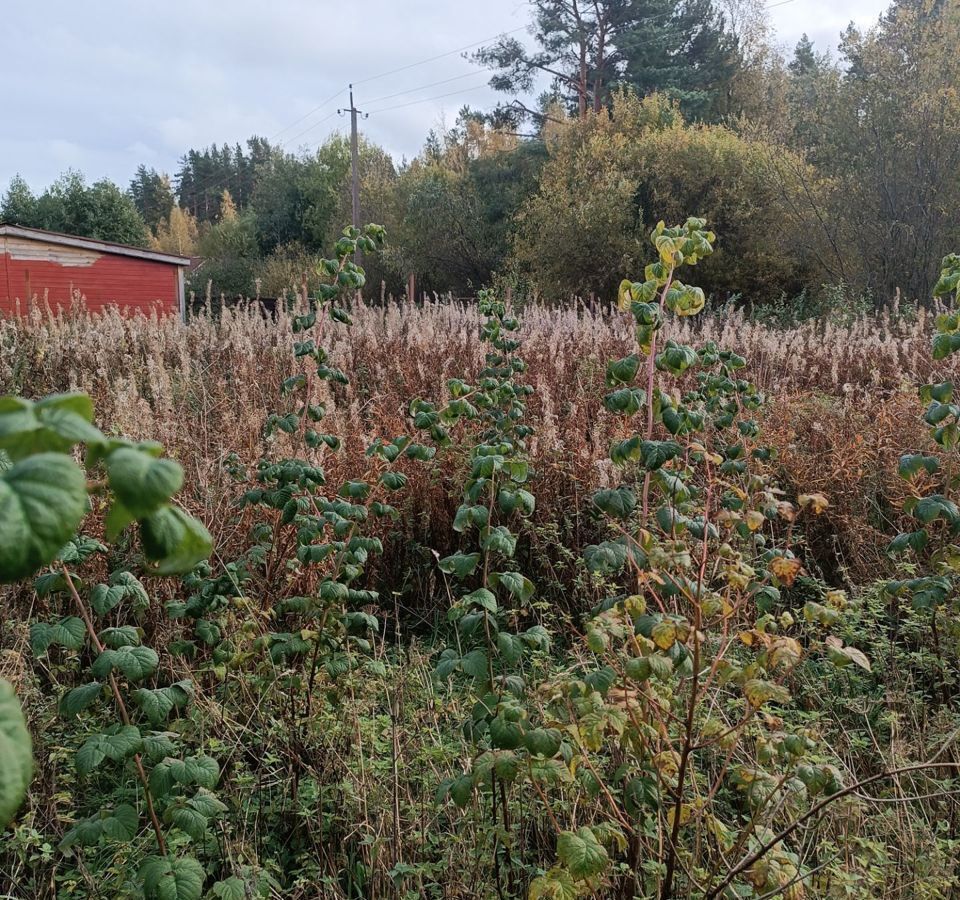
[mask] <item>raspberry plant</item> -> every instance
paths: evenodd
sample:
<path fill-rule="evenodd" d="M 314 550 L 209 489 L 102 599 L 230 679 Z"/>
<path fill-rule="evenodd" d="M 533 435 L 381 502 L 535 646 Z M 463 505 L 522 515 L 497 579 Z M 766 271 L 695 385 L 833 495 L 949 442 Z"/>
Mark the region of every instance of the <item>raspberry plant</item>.
<path fill-rule="evenodd" d="M 902 509 L 916 522 L 916 529 L 898 534 L 889 547 L 893 554 L 910 554 L 922 568 L 911 577 L 888 582 L 885 590 L 892 598 L 907 600 L 918 613 L 929 613 L 934 636 L 942 628 L 945 638 L 960 642 L 959 611 L 957 588 L 960 575 L 960 548 L 956 540 L 960 532 L 960 511 L 955 500 L 957 477 L 954 467 L 956 451 L 960 441 L 960 408 L 955 401 L 955 384 L 950 380 L 925 384 L 919 390 L 921 400 L 927 404 L 924 420 L 943 457 L 921 452 L 903 455 L 897 469 L 912 491 Z M 936 318 L 936 332 L 932 341 L 932 356 L 935 361 L 946 360 L 960 349 L 960 256 L 952 253 L 943 259 L 941 275 L 932 293 L 947 306 Z M 942 675 L 945 686 L 956 688 L 960 673 L 945 666 Z"/>
<path fill-rule="evenodd" d="M 623 434 L 609 454 L 622 483 L 595 493 L 592 504 L 611 536 L 585 549 L 584 562 L 599 584 L 616 586 L 586 622 L 584 654 L 572 672 L 559 672 L 538 689 L 547 702 L 547 722 L 567 737 L 564 759 L 599 816 L 597 822 L 559 829 L 556 865 L 532 883 L 530 898 L 590 896 L 612 877 L 627 896 L 717 896 L 733 884 L 737 896 L 785 891 L 797 883 L 798 857 L 781 845 L 751 863 L 742 882 L 730 876 L 730 861 L 748 856 L 786 817 L 841 787 L 840 770 L 822 760 L 814 730 L 789 726 L 770 707 L 791 702 L 787 681 L 804 656 L 827 647 L 815 630 L 836 620 L 843 596 L 833 592 L 829 605 L 810 603 L 799 618 L 813 623 L 805 630 L 784 606 L 781 589 L 791 587 L 802 566 L 790 549 L 797 508 L 783 499 L 766 465 L 771 452 L 758 443 L 760 428 L 754 416 L 764 399 L 752 384 L 738 375 L 746 360 L 709 342 L 699 349 L 662 339 L 666 315 L 692 316 L 704 309 L 704 292 L 679 280 L 678 273 L 713 252 L 714 234 L 693 217 L 679 227 L 658 226 L 651 237 L 659 259 L 646 267 L 644 280 L 620 285 L 620 305 L 636 322 L 637 352 L 607 365 L 606 409 L 623 418 Z M 817 513 L 827 502 L 817 495 L 798 498 L 801 507 Z M 843 659 L 869 665 L 857 649 L 832 647 Z"/>
<path fill-rule="evenodd" d="M 534 390 L 516 379 L 526 370 L 515 335 L 521 324 L 491 290 L 481 290 L 477 300 L 483 320 L 480 339 L 488 346 L 483 367 L 472 385 L 457 377 L 446 382 L 450 398 L 444 405 L 420 399 L 410 405 L 414 423 L 442 447 L 452 445 L 451 430 L 459 421 L 474 425 L 468 433 L 468 474 L 452 528 L 464 537 L 465 548 L 438 561 L 440 570 L 458 586 L 447 617 L 456 629 L 456 641 L 441 653 L 435 672 L 440 680 L 461 679 L 471 713 L 463 728 L 476 750 L 468 771 L 441 784 L 441 796 L 447 795 L 460 807 L 466 807 L 477 791 L 489 792 L 494 827 L 498 819 L 502 829 L 493 854 L 497 883 L 501 886 L 503 862 L 512 888 L 511 831 L 509 786 L 541 765 L 543 755 L 552 756 L 559 746 L 559 733 L 536 727 L 531 718 L 526 663 L 532 654 L 550 649 L 550 635 L 540 623 L 523 627 L 536 586 L 516 567 L 517 524 L 534 513 L 535 497 L 526 486 L 531 475 L 526 442 L 534 429 L 524 422 L 525 400 Z"/>
<path fill-rule="evenodd" d="M 188 765 L 185 760 L 174 760 L 174 742 L 164 732 L 143 732 L 131 715 L 131 698 L 141 705 L 147 722 L 159 726 L 170 711 L 189 702 L 189 684 L 132 688 L 155 674 L 158 653 L 141 643 L 141 632 L 132 625 L 119 623 L 98 628 L 89 609 L 103 616 L 132 596 L 146 604 L 144 588 L 129 572 L 116 573 L 108 585 L 98 585 L 86 602 L 81 596 L 78 577 L 72 569 L 107 548 L 99 541 L 77 535 L 81 525 L 101 527 L 109 541 L 136 524 L 146 572 L 157 576 L 188 571 L 211 552 L 211 539 L 205 528 L 171 501 L 183 483 L 183 469 L 174 461 L 163 458 L 159 444 L 106 437 L 93 423 L 93 404 L 85 394 L 62 394 L 36 402 L 14 397 L 0 398 L 0 447 L 8 462 L 0 480 L 0 582 L 18 581 L 49 565 L 35 583 L 38 595 L 67 598 L 57 616 L 30 624 L 31 649 L 36 657 L 55 653 L 89 665 L 91 680 L 62 697 L 62 713 L 71 717 L 109 697 L 114 709 L 90 721 L 88 734 L 74 756 L 77 773 L 90 789 L 94 814 L 76 823 L 61 842 L 61 850 L 100 846 L 102 842 L 133 842 L 142 830 L 141 811 L 129 802 L 104 803 L 105 797 L 130 794 L 124 786 L 124 771 L 130 764 L 140 784 L 136 798 L 143 806 L 154 836 L 154 853 L 144 860 L 140 876 L 146 896 L 163 896 L 164 884 L 176 883 L 178 892 L 164 895 L 187 900 L 199 898 L 205 873 L 195 858 L 170 852 L 156 800 L 159 790 L 147 768 L 154 761 L 160 766 Z M 23 731 L 15 725 L 4 730 L 6 739 L 16 743 L 4 763 L 14 768 L 21 794 L 29 775 Z M 220 808 L 216 799 L 197 796 L 183 800 L 184 808 L 200 803 L 210 816 Z M 83 466 L 75 460 L 73 450 L 80 445 L 85 451 Z M 9 818 L 15 806 L 8 799 L 2 818 Z M 164 817 L 174 822 L 178 815 L 171 804 Z M 4 794 L 12 796 L 4 775 Z M 211 788 L 217 775 L 203 782 Z"/>
<path fill-rule="evenodd" d="M 278 436 L 286 435 L 302 448 L 302 456 L 268 454 L 257 463 L 253 486 L 244 494 L 243 504 L 270 512 L 254 525 L 255 546 L 239 569 L 257 574 L 263 589 L 272 588 L 276 576 L 284 572 L 289 588 L 273 609 L 284 630 L 270 632 L 257 640 L 271 666 L 286 665 L 289 690 L 306 693 L 303 714 L 310 715 L 318 671 L 322 668 L 331 680 L 346 674 L 370 648 L 370 637 L 380 625 L 367 609 L 377 601 L 377 592 L 357 586 L 370 555 L 383 551 L 374 523 L 394 521 L 400 514 L 386 499 L 404 487 L 408 477 L 396 467 L 402 459 L 432 459 L 433 449 L 413 442 L 406 436 L 374 439 L 364 450 L 368 465 L 360 477 L 330 487 L 323 465 L 325 455 L 341 448 L 342 438 L 320 430 L 326 411 L 318 390 L 321 384 L 346 385 L 349 376 L 333 364 L 323 343 L 325 325 L 350 325 L 347 303 L 365 284 L 364 270 L 352 260 L 358 252 L 373 253 L 383 244 L 384 230 L 372 224 L 363 229 L 347 228 L 335 247 L 335 256 L 319 262 L 320 274 L 329 278 L 307 310 L 294 318 L 294 352 L 302 370 L 288 377 L 281 386 L 288 407 L 270 414 L 265 422 L 265 437 L 276 445 Z M 306 669 L 295 664 L 306 660 Z"/>

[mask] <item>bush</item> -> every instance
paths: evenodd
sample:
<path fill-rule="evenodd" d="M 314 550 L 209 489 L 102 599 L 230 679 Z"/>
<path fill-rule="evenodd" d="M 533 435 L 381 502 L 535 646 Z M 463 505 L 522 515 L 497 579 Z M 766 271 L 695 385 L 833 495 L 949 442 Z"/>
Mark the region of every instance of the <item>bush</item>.
<path fill-rule="evenodd" d="M 689 211 L 708 219 L 725 237 L 724 247 L 703 265 L 701 284 L 707 292 L 726 296 L 738 292 L 757 302 L 797 292 L 816 274 L 815 216 L 806 190 L 817 181 L 810 170 L 793 154 L 758 139 L 747 139 L 723 126 L 685 124 L 676 108 L 657 95 L 641 100 L 628 92 L 615 96 L 612 111 L 567 126 L 550 146 L 551 157 L 543 171 L 540 188 L 522 207 L 515 256 L 545 294 L 552 296 L 595 293 L 612 298 L 621 272 L 634 269 L 643 262 L 642 239 L 659 220 L 679 220 Z"/>

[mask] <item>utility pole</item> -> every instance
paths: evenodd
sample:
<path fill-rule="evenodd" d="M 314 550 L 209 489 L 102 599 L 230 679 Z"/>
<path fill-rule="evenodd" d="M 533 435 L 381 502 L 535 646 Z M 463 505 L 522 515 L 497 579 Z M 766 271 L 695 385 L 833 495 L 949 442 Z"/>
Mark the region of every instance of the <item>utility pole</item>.
<path fill-rule="evenodd" d="M 352 180 L 352 223 L 355 228 L 359 227 L 360 210 L 359 197 L 359 166 L 358 133 L 357 123 L 358 115 L 365 119 L 370 116 L 355 107 L 353 94 L 352 83 L 349 87 L 350 106 L 349 111 L 351 118 L 351 158 Z M 342 114 L 348 110 L 338 109 L 338 114 Z"/>

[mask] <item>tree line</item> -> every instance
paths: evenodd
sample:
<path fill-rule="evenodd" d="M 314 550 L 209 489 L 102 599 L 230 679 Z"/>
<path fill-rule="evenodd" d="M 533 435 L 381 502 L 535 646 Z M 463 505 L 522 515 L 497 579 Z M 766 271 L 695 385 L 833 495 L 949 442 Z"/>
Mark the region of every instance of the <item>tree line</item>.
<path fill-rule="evenodd" d="M 879 304 L 899 290 L 912 297 L 922 294 L 943 256 L 958 240 L 955 210 L 960 200 L 960 60 L 954 51 L 960 37 L 960 0 L 896 0 L 871 29 L 847 28 L 834 55 L 803 38 L 789 55 L 778 50 L 760 0 L 531 0 L 533 51 L 509 36 L 479 50 L 473 59 L 492 71 L 491 84 L 505 99 L 490 110 L 462 109 L 453 128 L 431 132 L 414 160 L 395 161 L 381 146 L 360 141 L 361 220 L 384 222 L 390 236 L 390 249 L 370 267 L 371 281 L 399 294 L 413 273 L 421 290 L 467 294 L 494 280 L 556 299 L 575 294 L 609 297 L 621 272 L 639 265 L 644 237 L 657 222 L 694 212 L 716 223 L 726 242 L 704 265 L 703 284 L 714 297 L 725 300 L 738 291 L 752 303 L 819 294 L 827 286 L 846 285 Z M 126 191 L 105 179 L 92 184 L 71 171 L 36 197 L 21 178 L 13 178 L 0 206 L 0 219 L 205 258 L 192 280 L 194 292 L 275 296 L 299 284 L 350 214 L 349 142 L 337 134 L 314 150 L 291 153 L 257 135 L 240 144 L 188 150 L 171 176 L 141 165 Z"/>

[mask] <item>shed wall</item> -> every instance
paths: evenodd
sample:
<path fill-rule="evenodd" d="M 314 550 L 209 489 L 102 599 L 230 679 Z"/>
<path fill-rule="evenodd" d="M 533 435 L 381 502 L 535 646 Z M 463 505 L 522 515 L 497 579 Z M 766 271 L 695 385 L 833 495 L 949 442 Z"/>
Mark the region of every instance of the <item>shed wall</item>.
<path fill-rule="evenodd" d="M 179 313 L 179 267 L 167 263 L 71 247 L 35 240 L 6 236 L 0 239 L 0 315 L 10 315 L 16 311 L 17 301 L 22 312 L 27 310 L 31 297 L 48 304 L 54 309 L 69 306 L 77 291 L 85 300 L 87 308 L 94 311 L 113 304 L 130 311 Z"/>

